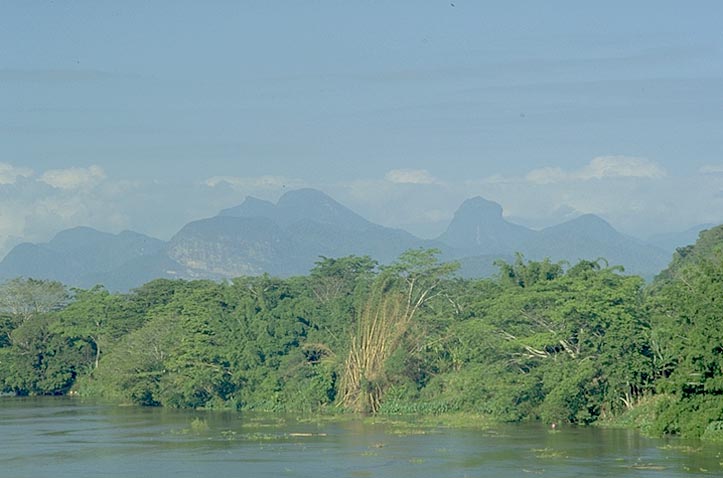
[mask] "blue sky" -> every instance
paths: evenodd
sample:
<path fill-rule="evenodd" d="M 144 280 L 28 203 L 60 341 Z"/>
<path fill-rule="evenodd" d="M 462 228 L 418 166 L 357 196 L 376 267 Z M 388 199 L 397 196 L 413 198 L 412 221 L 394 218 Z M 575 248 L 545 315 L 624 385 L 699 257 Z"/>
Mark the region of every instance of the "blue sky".
<path fill-rule="evenodd" d="M 590 211 L 604 217 L 621 230 L 640 236 L 723 220 L 723 42 L 722 2 L 631 2 L 311 1 L 221 2 L 7 1 L 0 6 L 0 253 L 21 240 L 46 240 L 62 228 L 83 224 L 113 232 L 128 228 L 167 238 L 185 222 L 241 202 L 248 193 L 273 200 L 289 188 L 317 186 L 372 220 L 427 236 L 439 233 L 463 199 L 478 195 L 500 202 L 511 219 L 540 228 Z"/>

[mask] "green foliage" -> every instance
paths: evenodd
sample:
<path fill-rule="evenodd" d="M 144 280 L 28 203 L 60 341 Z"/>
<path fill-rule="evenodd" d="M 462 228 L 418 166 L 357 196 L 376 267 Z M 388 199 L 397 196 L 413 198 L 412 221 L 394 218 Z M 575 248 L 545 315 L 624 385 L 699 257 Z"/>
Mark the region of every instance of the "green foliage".
<path fill-rule="evenodd" d="M 48 315 L 38 315 L 26 320 L 14 330 L 12 335 L 13 346 L 0 349 L 0 382 L 4 391 L 14 392 L 19 395 L 49 395 L 65 393 L 70 389 L 78 373 L 82 371 L 90 360 L 90 349 L 81 344 L 52 332 L 53 317 Z"/>
<path fill-rule="evenodd" d="M 703 435 L 711 423 L 723 420 L 723 396 L 706 394 L 701 394 L 683 398 L 672 396 L 668 399 L 659 403 L 655 414 L 655 419 L 650 429 L 654 435 L 661 435 L 665 434 L 678 435 L 685 437 L 699 437 Z M 711 430 L 709 437 L 715 435 L 715 431 Z"/>
<path fill-rule="evenodd" d="M 625 403 L 632 404 L 651 389 L 652 362 L 646 342 L 648 323 L 642 307 L 642 280 L 619 275 L 617 269 L 600 266 L 599 262 L 583 261 L 566 272 L 547 261 L 524 263 L 519 255 L 514 265 L 502 265 L 501 287 L 477 285 L 487 293 L 480 295 L 472 289 L 477 298 L 462 300 L 471 304 L 462 316 L 463 320 L 448 326 L 445 343 L 446 353 L 452 366 L 429 385 L 439 387 L 439 398 L 464 410 L 484 407 L 487 412 L 509 420 L 542 418 L 546 420 L 591 423 L 603 415 L 620 412 Z"/>
<path fill-rule="evenodd" d="M 702 435 L 702 439 L 710 441 L 723 442 L 723 421 L 719 420 L 709 422 Z"/>
<path fill-rule="evenodd" d="M 547 422 L 561 422 L 587 424 L 594 422 L 600 416 L 605 396 L 605 380 L 604 373 L 591 359 L 575 361 L 575 365 L 560 366 L 553 368 L 548 368 L 543 376 L 543 389 L 544 397 L 539 412 L 542 419 Z"/>
<path fill-rule="evenodd" d="M 496 261 L 495 264 L 500 270 L 499 274 L 501 282 L 512 286 L 523 287 L 529 287 L 541 281 L 548 281 L 553 280 L 563 275 L 563 268 L 561 263 L 551 263 L 549 259 L 545 259 L 541 262 L 524 262 L 524 256 L 518 252 L 514 263 L 510 264 L 504 261 Z"/>
<path fill-rule="evenodd" d="M 377 262 L 368 257 L 349 256 L 337 259 L 322 257 L 315 265 L 310 274 L 309 281 L 309 287 L 315 298 L 322 303 L 327 303 L 350 295 L 356 287 L 357 282 L 372 279 L 374 270 L 378 267 Z"/>
<path fill-rule="evenodd" d="M 0 349 L 6 347 L 10 347 L 12 344 L 12 340 L 11 335 L 13 330 L 19 326 L 20 322 L 17 318 L 9 315 L 0 315 Z"/>
<path fill-rule="evenodd" d="M 442 263 L 438 261 L 439 250 L 411 250 L 402 254 L 398 261 L 384 268 L 374 282 L 356 319 L 356 328 L 351 333 L 349 350 L 340 380 L 340 403 L 346 408 L 357 412 L 374 413 L 379 411 L 387 391 L 391 386 L 410 378 L 409 374 L 415 374 L 418 382 L 424 373 L 416 373 L 420 368 L 413 365 L 414 354 L 410 353 L 414 349 L 420 350 L 420 328 L 416 327 L 416 317 L 436 298 L 443 293 L 443 285 L 458 267 L 457 263 Z"/>
<path fill-rule="evenodd" d="M 685 262 L 678 256 L 671 267 L 672 273 L 660 278 L 650 299 L 654 341 L 657 361 L 658 390 L 674 397 L 658 415 L 655 428 L 662 433 L 679 434 L 685 436 L 699 436 L 704 433 L 709 423 L 723 418 L 723 334 L 720 324 L 723 317 L 723 251 L 720 246 L 714 249 L 705 239 L 716 229 L 701 235 L 701 250 L 696 246 L 688 251 Z"/>
<path fill-rule="evenodd" d="M 313 412 L 334 407 L 372 413 L 479 414 L 507 421 L 538 420 L 584 424 L 599 422 L 636 425 L 653 434 L 673 434 L 719 440 L 723 434 L 723 266 L 723 240 L 718 229 L 702 234 L 700 244 L 678 252 L 670 268 L 651 286 L 600 259 L 584 260 L 570 267 L 548 261 L 527 261 L 519 254 L 511 264 L 501 262 L 497 280 L 464 280 L 452 276 L 458 264 L 439 262 L 437 250 L 406 251 L 394 264 L 381 267 L 368 257 L 321 258 L 308 276 L 282 279 L 265 276 L 237 278 L 230 282 L 155 280 L 127 294 L 112 294 L 100 287 L 69 293 L 56 282 L 19 279 L 0 285 L 0 388 L 20 395 L 61 394 L 70 391 L 143 406 Z"/>
<path fill-rule="evenodd" d="M 97 369 L 102 352 L 111 344 L 134 328 L 133 318 L 128 318 L 123 309 L 123 300 L 122 296 L 112 295 L 99 285 L 89 290 L 75 290 L 75 301 L 58 314 L 59 319 L 54 329 L 72 339 L 85 340 L 92 346 L 96 353 L 94 365 Z"/>
<path fill-rule="evenodd" d="M 19 395 L 35 395 L 60 394 L 68 391 L 76 377 L 88 362 L 89 350 L 82 344 L 56 333 L 54 326 L 57 321 L 55 312 L 63 308 L 70 298 L 66 288 L 60 282 L 19 278 L 0 285 L 0 384 L 2 391 L 15 393 Z"/>
<path fill-rule="evenodd" d="M 68 302 L 69 296 L 66 286 L 56 281 L 52 281 L 21 278 L 16 278 L 0 285 L 0 314 L 13 317 L 20 322 L 27 320 L 37 315 L 61 309 Z"/>
<path fill-rule="evenodd" d="M 679 247 L 674 254 L 670 265 L 657 276 L 653 285 L 653 289 L 656 290 L 673 281 L 680 276 L 681 272 L 690 267 L 696 267 L 702 262 L 709 260 L 723 245 L 723 225 L 718 226 L 701 232 L 698 240 L 695 245 L 688 245 L 683 247 Z"/>

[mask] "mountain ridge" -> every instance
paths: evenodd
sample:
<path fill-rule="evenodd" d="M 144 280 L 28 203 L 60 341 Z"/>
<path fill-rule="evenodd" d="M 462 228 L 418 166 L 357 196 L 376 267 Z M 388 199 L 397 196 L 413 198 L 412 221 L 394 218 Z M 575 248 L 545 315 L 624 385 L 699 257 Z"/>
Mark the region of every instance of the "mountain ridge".
<path fill-rule="evenodd" d="M 671 255 L 661 249 L 621 233 L 601 217 L 589 213 L 537 231 L 506 220 L 499 204 L 479 196 L 463 201 L 445 231 L 435 239 L 423 240 L 405 231 L 375 224 L 318 190 L 302 189 L 287 192 L 275 203 L 249 196 L 239 205 L 221 210 L 216 216 L 191 221 L 183 226 L 170 240 L 164 241 L 131 231 L 113 234 L 82 226 L 60 231 L 47 243 L 23 243 L 12 249 L 0 263 L 0 280 L 21 276 L 58 280 L 72 286 L 89 287 L 99 282 L 114 290 L 128 290 L 156 277 L 215 280 L 267 273 L 281 277 L 308 273 L 320 256 L 368 255 L 382 263 L 389 263 L 406 249 L 434 247 L 440 249 L 444 260 L 459 260 L 462 264 L 461 274 L 465 276 L 482 276 L 494 273 L 494 259 L 507 260 L 519 251 L 529 259 L 538 260 L 545 258 L 573 263 L 580 259 L 606 258 L 612 265 L 624 265 L 627 271 L 651 278 L 668 264 Z"/>

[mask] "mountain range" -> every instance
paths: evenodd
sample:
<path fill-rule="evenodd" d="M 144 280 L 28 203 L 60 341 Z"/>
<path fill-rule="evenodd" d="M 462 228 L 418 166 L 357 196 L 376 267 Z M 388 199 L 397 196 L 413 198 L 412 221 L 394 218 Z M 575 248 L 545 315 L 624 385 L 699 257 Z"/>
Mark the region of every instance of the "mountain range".
<path fill-rule="evenodd" d="M 101 283 L 111 290 L 129 290 L 155 278 L 220 279 L 267 273 L 279 276 L 306 274 L 321 257 L 340 257 L 350 255 L 368 255 L 382 263 L 389 263 L 406 249 L 435 247 L 441 250 L 443 259 L 460 261 L 462 276 L 488 276 L 495 272 L 494 260 L 511 260 L 518 251 L 528 259 L 576 262 L 581 259 L 605 258 L 611 265 L 623 265 L 627 272 L 651 278 L 669 263 L 672 251 L 622 234 L 597 215 L 584 215 L 570 221 L 538 231 L 506 221 L 501 205 L 480 197 L 468 199 L 459 207 L 445 232 L 433 240 L 420 239 L 405 231 L 372 223 L 320 191 L 308 189 L 286 192 L 276 203 L 250 197 L 238 206 L 223 210 L 216 216 L 191 222 L 182 227 L 168 242 L 130 231 L 112 235 L 83 226 L 59 232 L 49 243 L 23 243 L 12 249 L 0 263 L 0 281 L 20 276 L 57 280 L 72 286 L 88 287 Z M 676 242 L 693 234 L 690 230 L 679 236 L 659 237 L 659 245 L 670 246 L 685 245 Z"/>

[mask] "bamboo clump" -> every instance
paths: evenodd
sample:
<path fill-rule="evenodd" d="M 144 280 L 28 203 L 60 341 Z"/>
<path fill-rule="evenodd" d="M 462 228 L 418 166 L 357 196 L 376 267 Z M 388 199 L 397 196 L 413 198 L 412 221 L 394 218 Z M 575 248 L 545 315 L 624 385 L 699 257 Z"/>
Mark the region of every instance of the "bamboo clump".
<path fill-rule="evenodd" d="M 385 363 L 398 347 L 409 325 L 409 317 L 404 316 L 401 297 L 397 294 L 379 297 L 383 294 L 376 293 L 368 300 L 358 318 L 358 332 L 351 337 L 350 349 L 341 381 L 342 403 L 344 407 L 357 412 L 370 413 L 378 411 L 386 383 L 385 370 Z"/>
<path fill-rule="evenodd" d="M 376 413 L 379 409 L 384 394 L 389 384 L 386 372 L 386 364 L 388 360 L 402 344 L 404 338 L 410 329 L 414 316 L 421 305 L 430 298 L 430 294 L 437 284 L 418 291 L 416 278 L 406 278 L 406 290 L 402 291 L 390 286 L 388 282 L 383 280 L 376 284 L 357 318 L 357 329 L 350 339 L 350 348 L 340 382 L 340 405 L 349 410 L 361 413 Z"/>

